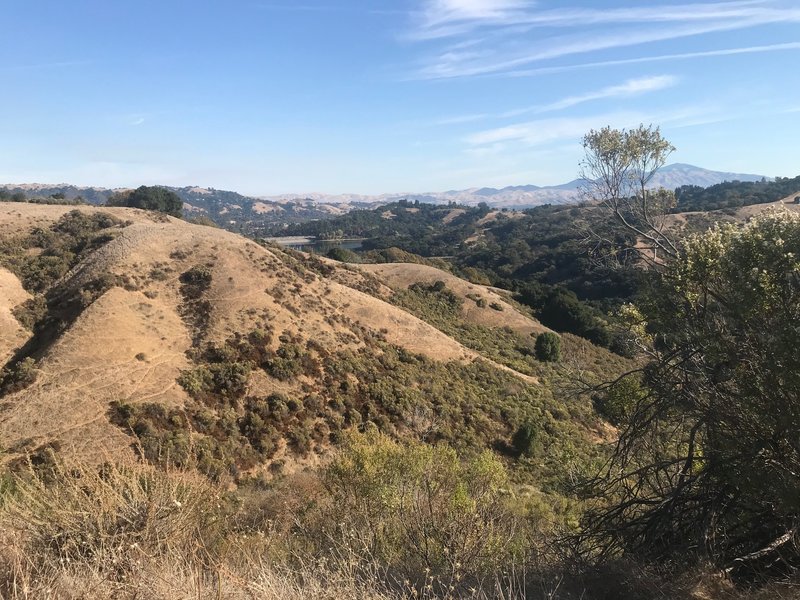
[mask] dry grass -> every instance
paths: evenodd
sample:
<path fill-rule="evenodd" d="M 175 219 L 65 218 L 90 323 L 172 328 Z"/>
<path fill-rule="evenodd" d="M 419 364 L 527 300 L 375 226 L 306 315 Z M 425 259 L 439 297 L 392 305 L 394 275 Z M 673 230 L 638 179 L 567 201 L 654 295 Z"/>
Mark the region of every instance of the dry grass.
<path fill-rule="evenodd" d="M 389 263 L 385 264 L 361 264 L 356 267 L 366 272 L 378 276 L 380 280 L 397 290 L 404 290 L 414 283 L 432 284 L 438 281 L 443 281 L 448 289 L 463 299 L 462 316 L 465 323 L 489 327 L 508 327 L 523 335 L 539 334 L 550 330 L 534 319 L 524 314 L 506 300 L 506 297 L 495 288 L 471 283 L 439 269 L 425 265 L 405 263 Z M 499 306 L 501 310 L 491 309 L 492 304 Z M 482 306 L 477 304 L 477 299 L 483 299 Z"/>
<path fill-rule="evenodd" d="M 179 600 L 208 598 L 245 599 L 373 599 L 454 597 L 508 597 L 512 587 L 485 593 L 476 589 L 465 595 L 436 595 L 424 586 L 418 591 L 390 581 L 385 571 L 343 543 L 321 560 L 295 553 L 290 562 L 272 559 L 269 552 L 279 540 L 270 539 L 270 532 L 239 529 L 242 505 L 230 492 L 191 471 L 163 471 L 135 462 L 116 465 L 66 467 L 56 461 L 37 471 L 29 471 L 9 481 L 0 498 L 0 597 L 6 600 L 49 599 L 112 599 L 123 598 Z"/>
<path fill-rule="evenodd" d="M 18 278 L 4 268 L 0 267 L 0 367 L 4 364 L 18 348 L 22 346 L 30 335 L 17 321 L 11 310 L 20 305 L 30 298 L 29 294 L 24 290 Z"/>
<path fill-rule="evenodd" d="M 550 571 L 527 572 L 506 564 L 505 572 L 486 579 L 483 586 L 452 588 L 428 577 L 416 586 L 397 579 L 362 549 L 357 540 L 331 536 L 316 541 L 328 546 L 322 556 L 301 551 L 303 532 L 301 486 L 290 499 L 264 490 L 253 490 L 260 501 L 271 506 L 273 515 L 292 505 L 288 527 L 277 527 L 268 519 L 260 522 L 247 512 L 253 499 L 212 483 L 190 470 L 164 471 L 132 461 L 119 465 L 66 467 L 54 462 L 3 481 L 0 491 L 0 596 L 3 600 L 120 599 L 163 600 L 223 599 L 299 600 L 309 598 L 333 600 L 453 600 L 462 599 L 485 600 L 792 600 L 800 597 L 796 582 L 784 582 L 754 591 L 738 590 L 725 580 L 702 571 L 673 581 L 628 563 L 567 577 L 550 565 Z"/>
<path fill-rule="evenodd" d="M 472 361 L 476 354 L 414 316 L 375 297 L 281 260 L 277 254 L 237 235 L 168 218 L 157 223 L 144 211 L 116 208 L 71 207 L 0 203 L 0 235 L 20 236 L 37 227 L 48 228 L 71 210 L 114 215 L 131 223 L 116 238 L 85 258 L 56 287 L 71 291 L 105 273 L 117 277 L 118 284 L 95 301 L 37 359 L 38 379 L 25 391 L 5 396 L 0 423 L 0 444 L 12 458 L 56 440 L 64 451 L 86 459 L 99 449 L 109 453 L 123 452 L 130 440 L 106 417 L 110 400 L 133 404 L 155 402 L 171 406 L 186 404 L 187 397 L 176 383 L 179 372 L 188 368 L 186 352 L 191 345 L 191 333 L 181 317 L 180 274 L 197 265 L 207 266 L 213 281 L 206 295 L 211 307 L 205 341 L 222 343 L 236 332 L 246 334 L 267 321 L 277 333 L 287 332 L 330 349 L 361 348 L 361 327 L 385 338 L 391 343 L 438 360 Z M 7 276 L 0 281 L 0 355 L 7 355 L 27 337 L 10 314 L 2 316 L 23 301 L 17 279 Z M 251 394 L 299 393 L 299 383 L 289 389 L 281 382 L 261 378 L 251 382 Z"/>

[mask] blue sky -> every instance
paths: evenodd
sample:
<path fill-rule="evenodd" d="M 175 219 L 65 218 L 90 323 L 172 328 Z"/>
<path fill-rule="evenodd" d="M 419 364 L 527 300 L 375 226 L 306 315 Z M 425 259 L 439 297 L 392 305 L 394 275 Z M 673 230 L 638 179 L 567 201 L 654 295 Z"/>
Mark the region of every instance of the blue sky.
<path fill-rule="evenodd" d="M 800 175 L 800 0 L 763 0 L 720 2 L 639 2 L 620 0 L 384 0 L 3 0 L 0 5 L 3 27 L 0 62 L 4 90 L 0 97 L 0 182 L 71 183 L 112 187 L 144 184 L 203 185 L 261 195 L 291 192 L 368 193 L 445 190 L 481 186 L 560 183 L 576 177 L 581 135 L 591 128 L 656 123 L 678 149 L 672 160 L 720 170 L 790 176 Z"/>

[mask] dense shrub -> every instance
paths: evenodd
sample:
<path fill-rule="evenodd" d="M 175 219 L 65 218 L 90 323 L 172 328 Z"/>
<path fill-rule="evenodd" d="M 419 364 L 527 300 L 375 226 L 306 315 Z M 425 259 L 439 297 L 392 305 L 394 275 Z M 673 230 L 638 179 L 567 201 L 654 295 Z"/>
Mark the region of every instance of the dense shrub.
<path fill-rule="evenodd" d="M 545 325 L 557 331 L 573 333 L 587 339 L 601 346 L 608 347 L 612 339 L 611 333 L 594 310 L 578 300 L 575 294 L 562 290 L 556 290 L 548 295 L 538 314 L 540 321 Z"/>
<path fill-rule="evenodd" d="M 0 396 L 18 391 L 26 388 L 35 382 L 37 374 L 36 363 L 33 358 L 28 357 L 11 364 L 0 372 Z"/>
<path fill-rule="evenodd" d="M 559 362 L 561 359 L 561 339 L 556 333 L 546 332 L 537 336 L 536 340 L 535 349 L 537 359 L 544 362 Z"/>
<path fill-rule="evenodd" d="M 490 573 L 500 565 L 508 564 L 521 549 L 515 536 L 514 517 L 502 492 L 509 483 L 503 466 L 491 453 L 485 452 L 469 460 L 461 460 L 454 450 L 443 445 L 433 446 L 416 443 L 402 446 L 379 433 L 348 436 L 341 452 L 325 472 L 324 481 L 336 510 L 334 531 L 349 532 L 354 539 L 354 551 L 370 551 L 383 565 L 400 571 L 420 584 L 465 585 L 464 574 Z"/>
<path fill-rule="evenodd" d="M 647 393 L 641 384 L 640 378 L 635 375 L 628 375 L 609 386 L 607 390 L 597 396 L 595 401 L 598 410 L 608 421 L 617 426 L 623 425 L 633 414 L 640 402 L 645 399 Z"/>
<path fill-rule="evenodd" d="M 181 288 L 181 292 L 187 300 L 195 300 L 201 297 L 203 293 L 209 289 L 212 281 L 212 274 L 210 269 L 206 266 L 195 266 L 181 274 L 179 279 L 182 284 Z"/>
<path fill-rule="evenodd" d="M 526 422 L 517 429 L 512 438 L 512 445 L 518 456 L 532 457 L 537 453 L 537 440 L 539 432 L 542 428 L 531 422 Z"/>
<path fill-rule="evenodd" d="M 349 263 L 357 263 L 361 262 L 359 255 L 351 250 L 341 247 L 334 247 L 329 250 L 326 255 L 329 258 L 340 262 Z"/>
<path fill-rule="evenodd" d="M 162 212 L 175 217 L 181 217 L 183 213 L 183 202 L 179 196 L 174 192 L 162 187 L 152 187 L 142 186 L 134 190 L 118 193 L 108 199 L 108 206 L 121 206 Z"/>

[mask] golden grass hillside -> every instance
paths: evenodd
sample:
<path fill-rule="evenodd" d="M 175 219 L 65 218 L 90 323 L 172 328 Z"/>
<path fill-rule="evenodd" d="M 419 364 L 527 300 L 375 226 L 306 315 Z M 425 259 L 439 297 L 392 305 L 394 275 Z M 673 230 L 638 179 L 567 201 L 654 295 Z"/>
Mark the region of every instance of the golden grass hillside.
<path fill-rule="evenodd" d="M 5 398 L 6 407 L 0 426 L 1 446 L 12 449 L 29 449 L 55 440 L 79 451 L 117 451 L 128 442 L 127 436 L 109 424 L 104 412 L 109 399 L 133 402 L 160 402 L 177 406 L 186 401 L 186 394 L 175 381 L 180 371 L 188 366 L 186 354 L 192 343 L 189 327 L 181 316 L 180 273 L 195 265 L 207 265 L 214 280 L 208 295 L 212 306 L 204 340 L 222 342 L 237 331 L 244 331 L 267 319 L 276 331 L 313 337 L 322 345 L 357 348 L 362 344 L 353 331 L 357 323 L 377 332 L 385 328 L 388 341 L 439 360 L 472 360 L 475 355 L 420 320 L 373 297 L 310 273 L 296 273 L 270 251 L 240 237 L 218 229 L 191 225 L 175 219 L 159 218 L 157 223 L 147 213 L 125 209 L 79 209 L 85 212 L 104 212 L 131 221 L 119 236 L 75 267 L 59 285 L 63 289 L 75 289 L 104 274 L 116 275 L 124 283 L 114 286 L 83 311 L 79 318 L 49 346 L 37 365 L 39 375 L 34 386 Z M 72 209 L 68 207 L 0 204 L 0 232 L 9 237 L 22 236 L 36 228 L 47 227 Z M 17 278 L 4 269 L 0 274 L 0 318 L 10 326 L 3 328 L 3 351 L 6 356 L 25 339 L 10 310 L 28 299 Z M 252 383 L 261 392 L 286 391 L 284 386 L 261 380 Z"/>
<path fill-rule="evenodd" d="M 596 431 L 597 421 L 587 403 L 565 411 L 542 382 L 549 366 L 528 369 L 516 358 L 530 351 L 523 348 L 488 349 L 470 337 L 470 349 L 445 332 L 385 299 L 387 290 L 410 281 L 442 280 L 464 300 L 463 321 L 487 338 L 501 328 L 531 340 L 545 328 L 519 312 L 492 289 L 474 285 L 437 270 L 416 265 L 385 265 L 364 276 L 350 268 L 266 247 L 231 233 L 140 210 L 0 203 L 5 267 L 0 272 L 0 317 L 5 324 L 0 349 L 6 362 L 0 412 L 0 446 L 8 463 L 55 448 L 68 455 L 99 460 L 129 452 L 132 442 L 146 440 L 144 452 L 151 460 L 180 462 L 200 456 L 207 472 L 250 472 L 270 463 L 284 470 L 315 463 L 342 431 L 369 421 L 397 436 L 414 435 L 434 423 L 442 440 L 481 446 L 507 444 L 524 421 L 552 422 L 552 438 L 580 436 L 573 424 Z"/>
<path fill-rule="evenodd" d="M 17 320 L 13 313 L 14 308 L 28 300 L 30 296 L 23 288 L 19 280 L 10 272 L 0 267 L 0 364 L 4 364 L 22 344 L 30 337 L 23 327 Z"/>
<path fill-rule="evenodd" d="M 447 287 L 463 300 L 462 317 L 465 322 L 490 328 L 507 327 L 526 335 L 543 333 L 550 330 L 528 315 L 524 314 L 513 305 L 508 302 L 506 297 L 498 289 L 469 282 L 431 266 L 407 263 L 391 263 L 389 264 L 361 264 L 357 267 L 376 276 L 387 285 L 396 290 L 405 289 L 415 283 L 432 284 L 438 281 L 443 281 Z"/>

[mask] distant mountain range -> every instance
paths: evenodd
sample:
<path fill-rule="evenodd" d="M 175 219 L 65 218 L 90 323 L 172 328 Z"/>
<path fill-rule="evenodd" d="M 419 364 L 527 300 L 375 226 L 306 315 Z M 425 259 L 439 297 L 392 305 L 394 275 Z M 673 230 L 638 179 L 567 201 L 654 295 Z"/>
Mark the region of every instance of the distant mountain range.
<path fill-rule="evenodd" d="M 563 184 L 552 186 L 525 185 L 500 188 L 476 188 L 430 193 L 394 193 L 370 196 L 353 194 L 330 195 L 326 194 L 292 194 L 264 197 L 266 201 L 283 202 L 304 199 L 308 199 L 323 203 L 336 204 L 357 202 L 370 204 L 395 202 L 402 199 L 431 203 L 447 203 L 451 202 L 471 206 L 484 202 L 493 207 L 502 208 L 528 208 L 544 204 L 560 204 L 573 202 L 578 199 L 582 180 L 574 180 Z M 677 163 L 663 167 L 657 174 L 652 183 L 652 187 L 663 187 L 671 189 L 686 185 L 706 187 L 727 181 L 758 181 L 765 177 L 761 175 L 714 171 L 686 164 Z"/>
<path fill-rule="evenodd" d="M 564 184 L 553 186 L 522 185 L 502 188 L 477 188 L 430 193 L 397 193 L 374 195 L 340 194 L 291 194 L 258 198 L 245 196 L 235 192 L 198 187 L 169 187 L 183 199 L 187 214 L 208 217 L 228 229 L 252 233 L 286 223 L 296 223 L 327 218 L 345 213 L 358 208 L 370 208 L 404 199 L 435 204 L 455 203 L 470 206 L 484 202 L 495 208 L 523 209 L 546 204 L 562 204 L 578 201 L 581 180 L 574 180 Z M 653 186 L 672 189 L 685 185 L 706 187 L 727 181 L 758 181 L 764 177 L 759 175 L 713 171 L 686 164 L 674 164 L 663 167 L 654 179 Z M 38 184 L 7 184 L 0 187 L 12 193 L 23 193 L 27 196 L 47 197 L 56 194 L 62 194 L 69 200 L 79 196 L 91 204 L 104 204 L 113 193 L 122 190 L 93 187 L 81 187 L 65 184 L 56 185 Z"/>

